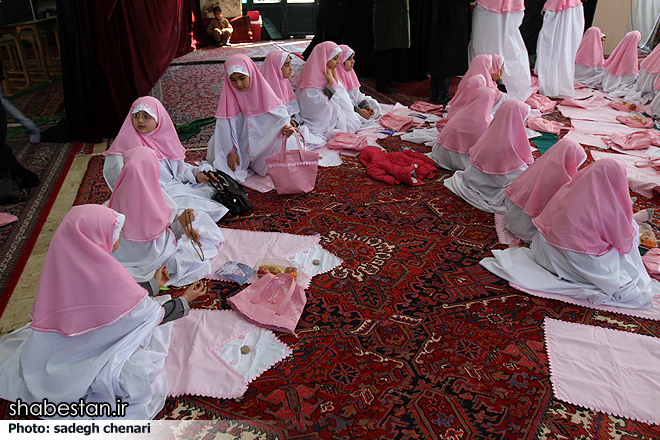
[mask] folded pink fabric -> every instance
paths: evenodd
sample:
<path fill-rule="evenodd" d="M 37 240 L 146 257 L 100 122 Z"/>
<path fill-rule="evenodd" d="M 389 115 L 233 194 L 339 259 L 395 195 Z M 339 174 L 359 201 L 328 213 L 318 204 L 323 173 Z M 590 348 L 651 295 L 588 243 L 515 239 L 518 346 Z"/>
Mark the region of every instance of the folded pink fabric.
<path fill-rule="evenodd" d="M 616 117 L 618 121 L 630 127 L 635 128 L 654 128 L 654 123 L 653 119 L 640 116 L 625 116 L 621 115 Z"/>
<path fill-rule="evenodd" d="M 410 108 L 412 110 L 424 113 L 434 114 L 439 115 L 443 112 L 444 106 L 440 104 L 433 104 L 423 101 L 417 101 L 411 105 Z"/>
<path fill-rule="evenodd" d="M 367 140 L 366 136 L 341 132 L 335 134 L 331 140 L 327 142 L 326 146 L 330 149 L 335 150 L 345 150 L 343 149 L 360 151 L 367 146 Z"/>
<path fill-rule="evenodd" d="M 4 213 L 0 212 L 0 226 L 3 226 L 14 222 L 18 220 L 18 217 L 15 216 L 7 213 Z"/>
<path fill-rule="evenodd" d="M 647 149 L 652 145 L 656 146 L 660 145 L 660 138 L 649 130 L 638 131 L 627 135 L 623 135 L 618 133 L 613 133 L 609 139 L 603 137 L 603 141 L 605 141 L 610 148 L 615 147 L 625 150 L 630 150 Z"/>
<path fill-rule="evenodd" d="M 169 351 L 165 361 L 165 370 L 167 374 L 169 395 L 174 397 L 186 394 L 228 399 L 241 397 L 247 390 L 248 384 L 274 365 L 289 356 L 293 352 L 288 346 L 278 340 L 271 331 L 257 326 L 247 321 L 232 310 L 191 310 L 189 315 L 173 322 Z"/>
<path fill-rule="evenodd" d="M 590 109 L 599 108 L 611 102 L 602 96 L 592 96 L 585 99 L 577 99 L 573 98 L 565 99 L 561 102 L 561 105 L 568 106 L 576 107 L 584 109 Z"/>
<path fill-rule="evenodd" d="M 651 249 L 642 256 L 642 261 L 649 275 L 653 278 L 660 281 L 660 249 L 656 248 L 655 249 Z"/>
<path fill-rule="evenodd" d="M 530 107 L 538 109 L 543 113 L 547 113 L 553 110 L 557 103 L 546 96 L 537 94 L 538 93 L 534 93 L 527 99 L 526 103 L 531 106 Z"/>
<path fill-rule="evenodd" d="M 658 397 L 660 393 L 660 372 L 657 367 L 660 363 L 660 339 L 644 335 L 559 321 L 546 317 L 544 323 L 546 348 L 548 352 L 553 390 L 556 398 L 577 405 L 594 410 L 647 423 L 660 424 L 660 413 L 658 409 Z"/>
<path fill-rule="evenodd" d="M 611 102 L 610 106 L 616 110 L 628 112 L 635 111 L 637 107 L 635 103 L 629 103 L 621 101 L 615 101 Z"/>
<path fill-rule="evenodd" d="M 408 130 L 413 124 L 413 118 L 410 116 L 402 116 L 392 113 L 387 113 L 381 117 L 381 121 L 380 122 L 383 127 L 394 130 L 398 132 Z"/>
<path fill-rule="evenodd" d="M 527 121 L 527 125 L 530 129 L 538 131 L 550 133 L 555 134 L 559 134 L 562 129 L 567 129 L 571 131 L 572 127 L 566 127 L 556 121 L 552 121 L 537 117 L 532 117 L 530 116 Z"/>

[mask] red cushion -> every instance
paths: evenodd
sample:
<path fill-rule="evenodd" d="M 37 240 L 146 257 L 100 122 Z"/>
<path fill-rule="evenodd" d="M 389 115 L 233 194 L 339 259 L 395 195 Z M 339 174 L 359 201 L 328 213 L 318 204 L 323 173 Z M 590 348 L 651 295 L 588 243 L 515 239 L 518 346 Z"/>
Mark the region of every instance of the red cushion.
<path fill-rule="evenodd" d="M 231 40 L 232 43 L 249 42 L 253 41 L 253 36 L 250 25 L 251 20 L 250 20 L 249 16 L 240 16 L 230 20 L 230 24 L 232 25 L 233 29 Z"/>

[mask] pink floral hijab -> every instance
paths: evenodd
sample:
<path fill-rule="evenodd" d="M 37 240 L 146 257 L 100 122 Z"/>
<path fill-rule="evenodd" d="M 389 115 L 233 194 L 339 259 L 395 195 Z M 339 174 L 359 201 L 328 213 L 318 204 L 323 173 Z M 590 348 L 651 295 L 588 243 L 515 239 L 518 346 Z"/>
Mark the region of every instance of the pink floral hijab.
<path fill-rule="evenodd" d="M 291 83 L 289 79 L 282 76 L 282 67 L 290 55 L 288 52 L 277 50 L 275 50 L 268 53 L 265 58 L 264 62 L 260 69 L 261 74 L 271 87 L 277 96 L 287 103 L 291 102 L 296 96 Z"/>
<path fill-rule="evenodd" d="M 468 154 L 471 148 L 479 139 L 489 126 L 491 119 L 491 113 L 494 97 L 492 89 L 485 87 L 480 87 L 473 92 L 469 100 L 449 121 L 437 136 L 437 142 L 448 150 L 461 154 Z"/>
<path fill-rule="evenodd" d="M 577 173 L 570 182 L 561 187 L 550 200 L 540 215 L 532 220 L 549 244 L 561 249 L 597 256 L 605 255 L 613 246 L 621 255 L 631 252 L 636 232 L 632 222 L 632 208 L 625 164 L 615 159 L 600 159 Z"/>
<path fill-rule="evenodd" d="M 328 62 L 337 55 L 341 53 L 341 50 L 337 44 L 331 41 L 325 41 L 315 46 L 307 60 L 300 74 L 296 80 L 296 83 L 299 89 L 314 88 L 319 89 L 323 89 L 327 86 L 328 82 L 324 73 Z M 342 66 L 336 66 L 338 70 Z"/>
<path fill-rule="evenodd" d="M 215 118 L 230 119 L 242 114 L 248 117 L 264 114 L 283 104 L 283 100 L 275 93 L 270 85 L 263 76 L 253 61 L 248 57 L 242 54 L 237 54 L 229 57 L 225 62 L 225 75 L 222 89 L 216 113 Z M 242 73 L 250 77 L 250 86 L 246 91 L 240 92 L 231 84 L 230 75 L 236 72 Z"/>
<path fill-rule="evenodd" d="M 124 165 L 115 186 L 108 205 L 112 209 L 125 215 L 126 219 L 124 226 L 124 240 L 136 242 L 150 242 L 160 237 L 170 223 L 171 212 L 164 197 L 159 183 L 160 167 L 157 159 L 153 151 L 145 147 L 139 147 L 123 152 Z"/>
<path fill-rule="evenodd" d="M 354 70 L 347 71 L 344 66 L 345 61 L 352 55 L 355 53 L 349 46 L 345 45 L 339 45 L 339 47 L 342 51 L 340 58 L 340 65 L 336 69 L 337 75 L 339 80 L 346 89 L 348 91 L 359 89 L 360 83 L 358 78 Z"/>
<path fill-rule="evenodd" d="M 626 34 L 616 47 L 610 56 L 604 62 L 603 67 L 611 74 L 617 76 L 626 76 L 635 75 L 639 72 L 638 61 L 638 46 L 642 34 L 638 31 L 631 31 Z"/>
<path fill-rule="evenodd" d="M 137 284 L 126 270 L 111 254 L 117 230 L 121 228 L 122 216 L 111 209 L 101 205 L 81 205 L 74 207 L 66 214 L 52 238 L 44 263 L 35 300 L 30 315 L 32 320 L 31 326 L 34 330 L 55 332 L 68 337 L 80 335 L 111 324 L 127 314 L 148 294 Z"/>
<path fill-rule="evenodd" d="M 529 106 L 521 101 L 511 99 L 503 103 L 498 110 L 489 126 L 481 137 L 469 151 L 472 166 L 487 174 L 493 174 L 504 175 L 533 162 L 533 158 L 524 123 L 529 113 Z"/>
<path fill-rule="evenodd" d="M 185 156 L 185 150 L 179 139 L 174 125 L 169 115 L 159 100 L 150 96 L 144 96 L 135 100 L 128 115 L 127 115 L 117 136 L 108 150 L 103 153 L 104 156 L 113 155 L 122 155 L 124 151 L 140 146 L 150 147 L 156 154 L 158 160 L 164 159 L 183 160 Z M 150 133 L 145 135 L 137 132 L 133 126 L 132 115 L 143 109 L 156 120 L 159 125 Z"/>
<path fill-rule="evenodd" d="M 591 27 L 584 33 L 576 55 L 576 63 L 584 66 L 593 67 L 602 66 L 604 62 L 603 47 L 601 40 L 602 34 L 601 30 L 597 27 Z"/>
<path fill-rule="evenodd" d="M 562 186 L 569 182 L 578 172 L 577 168 L 586 160 L 587 156 L 581 145 L 573 140 L 563 139 L 554 145 L 544 154 L 517 177 L 504 191 L 507 197 L 527 214 L 533 217 L 538 216 L 551 198 Z"/>

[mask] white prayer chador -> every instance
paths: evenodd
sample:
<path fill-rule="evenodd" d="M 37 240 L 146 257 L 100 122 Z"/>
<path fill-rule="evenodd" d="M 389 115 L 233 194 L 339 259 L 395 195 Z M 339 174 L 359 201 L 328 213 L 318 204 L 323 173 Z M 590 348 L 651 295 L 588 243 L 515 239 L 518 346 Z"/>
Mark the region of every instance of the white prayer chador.
<path fill-rule="evenodd" d="M 582 170 L 553 196 L 540 216 L 533 221 L 540 230 L 534 236 L 530 249 L 522 248 L 511 248 L 504 251 L 493 251 L 494 258 L 486 258 L 479 263 L 493 273 L 505 279 L 525 291 L 537 291 L 565 295 L 590 302 L 596 305 L 603 305 L 646 309 L 652 306 L 654 296 L 660 293 L 660 284 L 650 278 L 643 264 L 638 250 L 639 240 L 639 229 L 632 216 L 625 166 L 612 158 L 609 164 L 598 161 Z"/>
<path fill-rule="evenodd" d="M 27 403 L 40 402 L 45 399 L 54 404 L 77 402 L 81 399 L 87 402 L 105 402 L 114 412 L 117 398 L 127 403 L 125 420 L 150 420 L 162 409 L 168 390 L 164 362 L 169 347 L 171 323 L 160 325 L 164 309 L 146 293 L 110 255 L 113 243 L 121 228 L 117 213 L 100 205 L 73 206 L 56 231 L 47 254 L 29 324 L 3 338 L 0 342 L 0 397 L 10 401 L 22 400 Z M 90 414 L 65 418 L 109 418 Z"/>
<path fill-rule="evenodd" d="M 349 95 L 341 81 L 335 83 L 333 87 L 335 92 L 329 100 L 324 91 L 328 83 L 324 73 L 328 61 L 341 53 L 341 49 L 333 42 L 327 40 L 315 46 L 296 81 L 298 87 L 296 93 L 300 107 L 300 115 L 304 123 L 313 132 L 329 140 L 338 132 L 354 133 L 363 127 L 359 116 L 355 111 Z"/>
<path fill-rule="evenodd" d="M 470 155 L 470 165 L 463 171 L 456 171 L 453 176 L 444 181 L 444 185 L 453 192 L 475 207 L 483 211 L 498 214 L 506 214 L 504 189 L 533 162 L 533 158 L 524 123 L 529 113 L 529 106 L 517 100 L 508 100 L 502 104 L 490 125 L 481 137 L 469 151 Z"/>
<path fill-rule="evenodd" d="M 125 165 L 119 177 L 108 206 L 127 216 L 119 247 L 112 255 L 116 260 L 120 262 L 137 282 L 147 282 L 153 278 L 156 270 L 165 264 L 171 278 L 166 285 L 181 286 L 186 285 L 203 278 L 211 273 L 211 261 L 217 254 L 217 248 L 224 239 L 220 229 L 206 213 L 195 213 L 194 227 L 200 235 L 199 241 L 202 246 L 204 260 L 200 258 L 191 240 L 184 233 L 182 228 L 178 222 L 173 224 L 180 230 L 178 241 L 169 226 L 176 218 L 176 204 L 160 190 L 157 178 L 158 169 L 156 157 L 152 150 L 145 147 L 137 147 L 124 153 Z"/>
<path fill-rule="evenodd" d="M 543 23 L 537 42 L 537 59 L 535 68 L 539 81 L 539 93 L 549 97 L 557 97 L 561 96 L 570 97 L 574 96 L 575 57 L 582 38 L 584 26 L 584 13 L 582 4 L 580 0 L 548 0 L 545 5 Z"/>
<path fill-rule="evenodd" d="M 506 85 L 509 98 L 525 101 L 531 96 L 531 75 L 527 50 L 519 30 L 524 16 L 524 0 L 478 0 L 473 12 L 471 40 L 469 46 L 469 54 L 471 59 L 480 54 L 498 54 L 504 57 L 505 70 L 502 76 L 502 80 Z"/>
<path fill-rule="evenodd" d="M 137 98 L 109 150 L 103 153 L 105 157 L 103 174 L 108 186 L 113 189 L 124 164 L 122 155 L 124 151 L 140 146 L 145 146 L 154 150 L 161 166 L 159 179 L 162 189 L 176 202 L 179 213 L 188 208 L 193 209 L 200 214 L 205 211 L 216 223 L 228 212 L 228 208 L 212 199 L 215 191 L 209 184 L 197 182 L 196 175 L 200 172 L 199 168 L 185 162 L 185 151 L 178 138 L 173 122 L 158 99 L 148 96 Z M 132 115 L 142 110 L 146 112 L 155 119 L 158 125 L 151 133 L 145 134 L 138 133 L 133 126 Z"/>
<path fill-rule="evenodd" d="M 345 65 L 348 58 L 356 53 L 348 45 L 338 45 L 342 51 L 340 58 L 340 64 L 336 69 L 339 80 L 345 88 L 350 96 L 353 107 L 357 108 L 361 102 L 366 101 L 370 107 L 375 111 L 374 115 L 368 119 L 363 118 L 358 114 L 364 128 L 373 126 L 376 127 L 380 125 L 375 121 L 379 121 L 382 114 L 380 104 L 373 98 L 361 92 L 360 88 L 361 84 L 353 68 L 347 71 Z"/>
<path fill-rule="evenodd" d="M 226 72 L 217 110 L 215 115 L 217 119 L 214 134 L 209 140 L 206 159 L 213 167 L 230 175 L 238 182 L 242 182 L 254 173 L 263 176 L 267 174 L 266 158 L 280 151 L 284 138 L 281 132 L 285 125 L 290 125 L 290 115 L 286 106 L 272 89 L 251 59 L 244 55 L 238 54 L 230 56 L 224 64 Z M 250 77 L 250 84 L 247 90 L 241 92 L 231 84 L 230 76 L 237 72 Z M 234 172 L 229 168 L 227 157 L 232 151 L 238 155 L 240 161 Z"/>

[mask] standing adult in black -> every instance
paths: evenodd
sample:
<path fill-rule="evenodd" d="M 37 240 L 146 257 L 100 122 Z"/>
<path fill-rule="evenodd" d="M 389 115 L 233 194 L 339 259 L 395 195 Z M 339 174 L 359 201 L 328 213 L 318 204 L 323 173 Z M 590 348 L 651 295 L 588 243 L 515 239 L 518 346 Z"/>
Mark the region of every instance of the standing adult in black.
<path fill-rule="evenodd" d="M 396 93 L 393 89 L 388 86 L 388 72 L 392 56 L 395 49 L 406 49 L 410 48 L 410 29 L 409 6 L 408 0 L 374 0 L 373 7 L 373 27 L 376 73 L 375 84 L 376 90 L 382 93 Z"/>
<path fill-rule="evenodd" d="M 470 0 L 443 0 L 434 2 L 433 13 L 433 28 L 430 57 L 431 87 L 429 101 L 445 104 L 450 100 L 449 89 L 452 77 L 465 74 L 469 66 L 468 55 L 468 48 L 471 32 L 471 13 Z"/>

